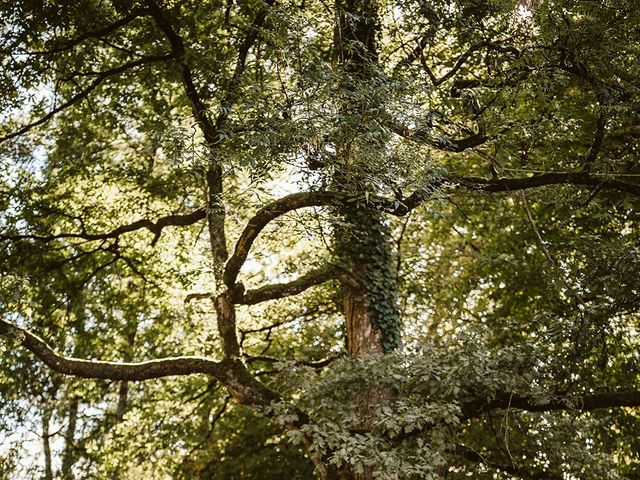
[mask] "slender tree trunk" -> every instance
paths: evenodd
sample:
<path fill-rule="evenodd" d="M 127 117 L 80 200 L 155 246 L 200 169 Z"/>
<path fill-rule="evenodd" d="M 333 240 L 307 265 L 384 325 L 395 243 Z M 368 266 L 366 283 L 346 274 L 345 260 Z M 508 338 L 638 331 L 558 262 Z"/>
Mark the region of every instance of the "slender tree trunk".
<path fill-rule="evenodd" d="M 129 381 L 122 381 L 119 386 L 118 397 L 118 401 L 115 414 L 116 416 L 116 421 L 118 422 L 122 421 L 127 408 L 128 402 L 128 391 Z"/>
<path fill-rule="evenodd" d="M 45 405 L 43 409 L 42 420 L 42 436 L 44 459 L 45 463 L 44 468 L 45 466 L 44 480 L 53 480 L 52 460 L 50 442 L 50 424 L 52 412 L 51 408 Z"/>
<path fill-rule="evenodd" d="M 116 414 L 116 421 L 118 422 L 122 421 L 128 405 L 129 382 L 125 380 L 120 382 L 118 393 L 118 401 L 115 414 Z M 133 355 L 138 326 L 137 321 L 133 320 L 132 324 L 128 325 L 129 330 L 127 334 L 127 348 L 123 355 L 123 362 L 131 362 L 133 359 Z"/>
<path fill-rule="evenodd" d="M 77 398 L 72 398 L 70 402 L 68 413 L 68 424 L 64 435 L 65 445 L 65 449 L 63 455 L 61 469 L 62 480 L 73 480 L 72 467 L 76 459 L 76 450 L 75 437 L 76 431 L 79 402 Z"/>
<path fill-rule="evenodd" d="M 125 380 L 120 382 L 118 390 L 118 400 L 115 413 L 115 420 L 116 424 L 122 421 L 126 412 L 128 405 L 129 382 Z M 134 354 L 135 341 L 137 333 L 138 324 L 135 318 L 131 323 L 127 325 L 128 330 L 127 335 L 127 347 L 123 355 L 123 362 L 131 362 L 134 357 L 133 352 Z M 118 480 L 121 478 L 120 473 L 117 469 L 111 476 L 111 480 Z"/>

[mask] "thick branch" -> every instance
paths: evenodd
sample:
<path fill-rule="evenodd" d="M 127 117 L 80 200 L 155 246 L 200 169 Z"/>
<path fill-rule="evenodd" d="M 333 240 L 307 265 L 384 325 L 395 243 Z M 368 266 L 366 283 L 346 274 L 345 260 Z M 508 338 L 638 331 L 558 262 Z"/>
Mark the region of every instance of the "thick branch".
<path fill-rule="evenodd" d="M 0 336 L 8 336 L 18 338 L 21 344 L 53 370 L 60 373 L 85 378 L 137 381 L 176 375 L 187 375 L 195 373 L 202 373 L 211 375 L 217 378 L 224 378 L 227 367 L 223 362 L 218 362 L 202 357 L 180 357 L 168 358 L 137 363 L 127 363 L 87 360 L 65 357 L 58 354 L 38 336 L 0 318 Z"/>
<path fill-rule="evenodd" d="M 557 185 L 562 184 L 580 186 L 597 186 L 603 188 L 615 190 L 635 195 L 640 195 L 640 185 L 617 180 L 603 176 L 592 175 L 586 172 L 552 172 L 521 178 L 506 178 L 490 179 L 478 177 L 451 177 L 451 181 L 465 188 L 495 193 L 496 192 L 515 191 L 551 185 Z"/>
<path fill-rule="evenodd" d="M 589 411 L 603 409 L 625 407 L 640 407 L 640 391 L 627 391 L 625 392 L 603 392 L 594 394 L 558 396 L 542 401 L 533 396 L 502 393 L 489 400 L 477 400 L 467 403 L 462 409 L 464 417 L 472 418 L 496 409 L 515 409 L 533 412 L 544 412 L 564 410 Z"/>
<path fill-rule="evenodd" d="M 246 291 L 242 297 L 236 301 L 239 304 L 252 305 L 267 301 L 286 297 L 296 295 L 313 286 L 326 282 L 339 276 L 342 269 L 334 265 L 330 265 L 312 271 L 305 274 L 293 281 L 286 283 L 282 283 L 267 285 L 254 290 Z"/>
<path fill-rule="evenodd" d="M 104 379 L 118 381 L 139 381 L 170 376 L 181 376 L 195 374 L 207 374 L 221 382 L 240 403 L 256 406 L 267 405 L 279 398 L 277 394 L 256 380 L 239 360 L 227 359 L 218 362 L 205 357 L 187 356 L 167 358 L 136 363 L 99 361 L 64 357 L 58 354 L 38 336 L 0 318 L 0 336 L 15 338 L 51 369 L 59 373 L 83 378 Z"/>

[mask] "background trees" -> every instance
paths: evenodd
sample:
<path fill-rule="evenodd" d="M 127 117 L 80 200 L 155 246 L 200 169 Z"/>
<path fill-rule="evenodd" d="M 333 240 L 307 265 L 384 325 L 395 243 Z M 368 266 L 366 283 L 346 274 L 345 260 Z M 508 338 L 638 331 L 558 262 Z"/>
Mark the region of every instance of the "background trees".
<path fill-rule="evenodd" d="M 2 2 L 2 260 L 1 294 L 3 475 L 54 478 L 312 478 L 442 478 L 634 478 L 637 474 L 637 378 L 638 240 L 637 235 L 638 9 L 633 2 L 376 2 L 149 2 Z"/>

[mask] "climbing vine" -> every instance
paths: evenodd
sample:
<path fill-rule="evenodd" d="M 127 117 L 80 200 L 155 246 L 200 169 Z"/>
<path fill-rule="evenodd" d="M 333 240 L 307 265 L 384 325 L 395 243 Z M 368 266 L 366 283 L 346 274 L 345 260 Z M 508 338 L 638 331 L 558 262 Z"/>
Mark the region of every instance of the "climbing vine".
<path fill-rule="evenodd" d="M 393 267 L 393 253 L 390 240 L 391 236 L 389 226 L 384 222 L 380 213 L 374 210 L 361 207 L 344 207 L 341 212 L 341 221 L 336 224 L 336 253 L 341 263 L 345 265 L 356 283 L 360 294 L 364 296 L 373 321 L 373 326 L 380 331 L 382 344 L 385 352 L 397 349 L 401 343 L 401 323 L 397 301 L 396 274 Z"/>

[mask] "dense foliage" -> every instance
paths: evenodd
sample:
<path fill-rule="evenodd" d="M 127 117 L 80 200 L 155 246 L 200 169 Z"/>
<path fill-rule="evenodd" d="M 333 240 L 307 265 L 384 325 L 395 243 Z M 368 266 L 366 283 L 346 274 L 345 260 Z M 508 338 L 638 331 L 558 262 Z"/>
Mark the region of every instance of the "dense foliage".
<path fill-rule="evenodd" d="M 640 203 L 640 6 L 633 0 L 421 0 L 173 1 L 0 1 L 0 263 L 0 478 L 90 479 L 380 478 L 385 479 L 640 479 L 639 415 Z"/>

